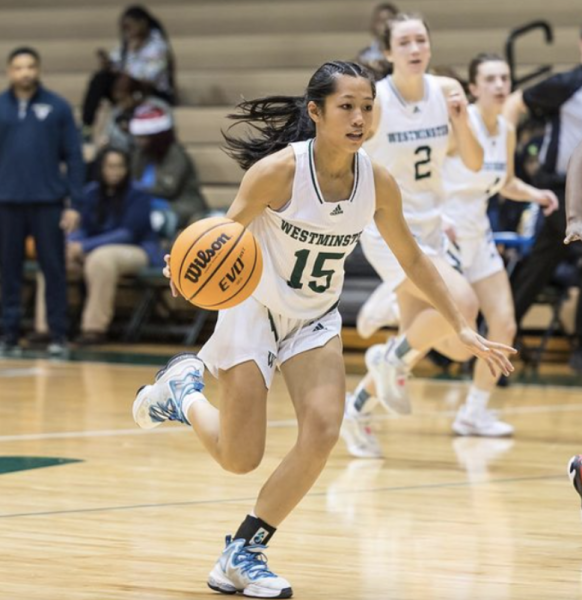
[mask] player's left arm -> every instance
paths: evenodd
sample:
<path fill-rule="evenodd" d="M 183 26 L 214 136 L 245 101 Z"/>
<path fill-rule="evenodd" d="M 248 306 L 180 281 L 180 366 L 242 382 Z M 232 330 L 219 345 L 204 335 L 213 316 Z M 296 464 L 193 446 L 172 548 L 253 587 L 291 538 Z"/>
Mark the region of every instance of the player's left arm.
<path fill-rule="evenodd" d="M 452 133 L 450 137 L 449 154 L 458 154 L 466 167 L 471 170 L 477 172 L 482 168 L 484 156 L 483 148 L 479 142 L 471 124 L 467 110 L 468 102 L 464 91 L 459 82 L 452 78 L 439 76 L 438 80 L 447 103 Z"/>
<path fill-rule="evenodd" d="M 500 192 L 504 197 L 514 201 L 531 202 L 539 204 L 543 209 L 544 214 L 547 216 L 556 210 L 559 205 L 559 201 L 556 195 L 552 190 L 546 189 L 539 189 L 528 184 L 515 176 L 514 164 L 514 160 L 516 144 L 516 135 L 514 126 L 508 122 L 507 127 L 508 132 L 507 139 L 507 177 L 503 187 Z"/>
<path fill-rule="evenodd" d="M 573 153 L 569 162 L 566 181 L 566 203 L 567 225 L 566 236 L 564 242 L 567 244 L 573 241 L 582 241 L 582 145 L 580 143 Z"/>
<path fill-rule="evenodd" d="M 462 315 L 440 274 L 430 260 L 420 249 L 408 227 L 403 215 L 400 191 L 395 181 L 387 171 L 375 164 L 374 171 L 376 194 L 376 211 L 374 217 L 378 230 L 394 254 L 410 280 L 425 295 L 428 300 L 443 316 L 451 326 L 461 341 L 471 352 L 487 361 L 493 374 L 498 369 L 508 375 L 513 368 L 503 352 L 515 353 L 513 349 L 502 344 L 488 341 L 471 329 Z"/>

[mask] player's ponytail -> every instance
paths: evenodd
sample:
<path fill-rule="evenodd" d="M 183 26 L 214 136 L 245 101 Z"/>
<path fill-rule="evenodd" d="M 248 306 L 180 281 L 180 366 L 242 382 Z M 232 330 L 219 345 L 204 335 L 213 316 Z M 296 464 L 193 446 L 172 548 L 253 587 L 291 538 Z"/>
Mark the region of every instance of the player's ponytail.
<path fill-rule="evenodd" d="M 322 111 L 327 97 L 335 92 L 337 76 L 343 75 L 366 78 L 370 83 L 375 97 L 375 87 L 373 76 L 363 67 L 355 63 L 340 61 L 334 61 L 323 64 L 311 78 L 304 96 L 274 96 L 241 102 L 237 107 L 239 112 L 227 116 L 238 124 L 245 123 L 252 129 L 246 137 L 233 137 L 229 132 L 223 132 L 226 144 L 226 153 L 235 159 L 245 171 L 259 160 L 286 147 L 290 143 L 307 140 L 315 136 L 315 124 L 309 115 L 307 107 L 312 100 Z"/>

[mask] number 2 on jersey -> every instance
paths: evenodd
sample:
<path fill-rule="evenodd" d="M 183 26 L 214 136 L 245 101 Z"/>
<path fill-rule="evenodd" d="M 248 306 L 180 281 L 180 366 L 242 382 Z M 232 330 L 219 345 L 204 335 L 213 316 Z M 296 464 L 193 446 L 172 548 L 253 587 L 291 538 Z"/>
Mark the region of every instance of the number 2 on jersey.
<path fill-rule="evenodd" d="M 420 158 L 415 163 L 415 180 L 425 179 L 431 177 L 431 173 L 430 166 L 425 166 L 430 164 L 431 158 L 431 154 L 432 150 L 430 146 L 420 146 L 415 150 L 414 154 Z"/>
<path fill-rule="evenodd" d="M 339 253 L 319 252 L 315 260 L 311 274 L 314 279 L 325 277 L 325 281 L 322 285 L 318 285 L 316 281 L 309 281 L 308 287 L 316 293 L 324 293 L 331 285 L 331 281 L 335 271 L 334 269 L 324 269 L 324 263 L 329 260 L 340 260 L 344 257 L 345 253 Z M 303 289 L 303 284 L 301 280 L 310 254 L 310 250 L 306 249 L 295 252 L 296 261 L 291 276 L 287 283 L 292 289 Z"/>

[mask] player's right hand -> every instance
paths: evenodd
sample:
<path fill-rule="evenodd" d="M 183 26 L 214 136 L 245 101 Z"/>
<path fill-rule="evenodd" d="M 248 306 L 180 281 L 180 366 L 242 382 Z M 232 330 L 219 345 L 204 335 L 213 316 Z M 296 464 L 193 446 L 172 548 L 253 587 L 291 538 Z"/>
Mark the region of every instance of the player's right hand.
<path fill-rule="evenodd" d="M 515 354 L 517 350 L 507 345 L 488 340 L 480 335 L 469 327 L 464 327 L 458 334 L 459 339 L 463 344 L 471 353 L 485 361 L 492 375 L 496 377 L 499 372 L 508 377 L 514 370 L 514 367 L 506 354 Z"/>
<path fill-rule="evenodd" d="M 170 265 L 170 254 L 165 254 L 164 259 L 167 265 L 163 269 L 163 275 L 169 279 L 169 283 L 171 291 L 173 297 L 178 297 L 178 293 L 171 278 Z"/>
<path fill-rule="evenodd" d="M 468 104 L 466 99 L 460 91 L 455 90 L 450 92 L 446 97 L 448 111 L 451 121 L 455 122 L 467 118 L 467 108 Z"/>

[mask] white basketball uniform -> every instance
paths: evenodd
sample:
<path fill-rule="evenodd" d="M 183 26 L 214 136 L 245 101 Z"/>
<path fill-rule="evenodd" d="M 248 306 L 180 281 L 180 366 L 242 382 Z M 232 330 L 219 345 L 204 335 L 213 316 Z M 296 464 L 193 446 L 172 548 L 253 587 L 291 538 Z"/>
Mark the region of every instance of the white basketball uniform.
<path fill-rule="evenodd" d="M 390 76 L 377 83 L 377 93 L 382 112 L 378 129 L 373 137 L 364 146 L 371 159 L 387 168 L 399 185 L 402 195 L 404 217 L 419 246 L 426 254 L 443 256 L 454 266 L 459 267 L 459 262 L 442 230 L 442 208 L 444 193 L 441 171 L 447 152 L 450 126 L 447 104 L 441 88 L 435 76 L 425 75 L 424 80 L 425 97 L 418 103 L 408 103 L 403 101 Z M 374 223 L 366 228 L 362 238 L 362 245 L 365 256 L 389 288 L 388 293 L 397 288 L 405 280 L 406 275 L 395 257 L 382 238 Z"/>
<path fill-rule="evenodd" d="M 317 179 L 313 151 L 313 140 L 292 144 L 296 165 L 291 199 L 279 212 L 268 208 L 248 226 L 262 248 L 264 266 L 261 280 L 254 295 L 236 307 L 220 311 L 214 334 L 201 350 L 200 356 L 211 373 L 216 377 L 218 372 L 248 361 L 254 361 L 261 371 L 268 389 L 271 384 L 275 368 L 299 353 L 322 346 L 341 332 L 341 319 L 337 307 L 343 284 L 345 259 L 355 248 L 365 227 L 372 221 L 376 206 L 373 167 L 366 153 L 361 149 L 354 157 L 354 183 L 349 199 L 333 203 L 324 201 Z"/>
<path fill-rule="evenodd" d="M 494 242 L 487 213 L 488 199 L 499 191 L 504 185 L 507 175 L 507 123 L 501 115 L 498 118 L 496 135 L 490 135 L 475 105 L 470 105 L 468 111 L 474 130 L 484 151 L 484 161 L 482 169 L 477 173 L 466 168 L 458 156 L 447 158 L 443 170 L 446 198 L 443 218 L 454 226 L 461 255 L 463 273 L 471 284 L 482 280 L 504 269 L 504 265 Z"/>

